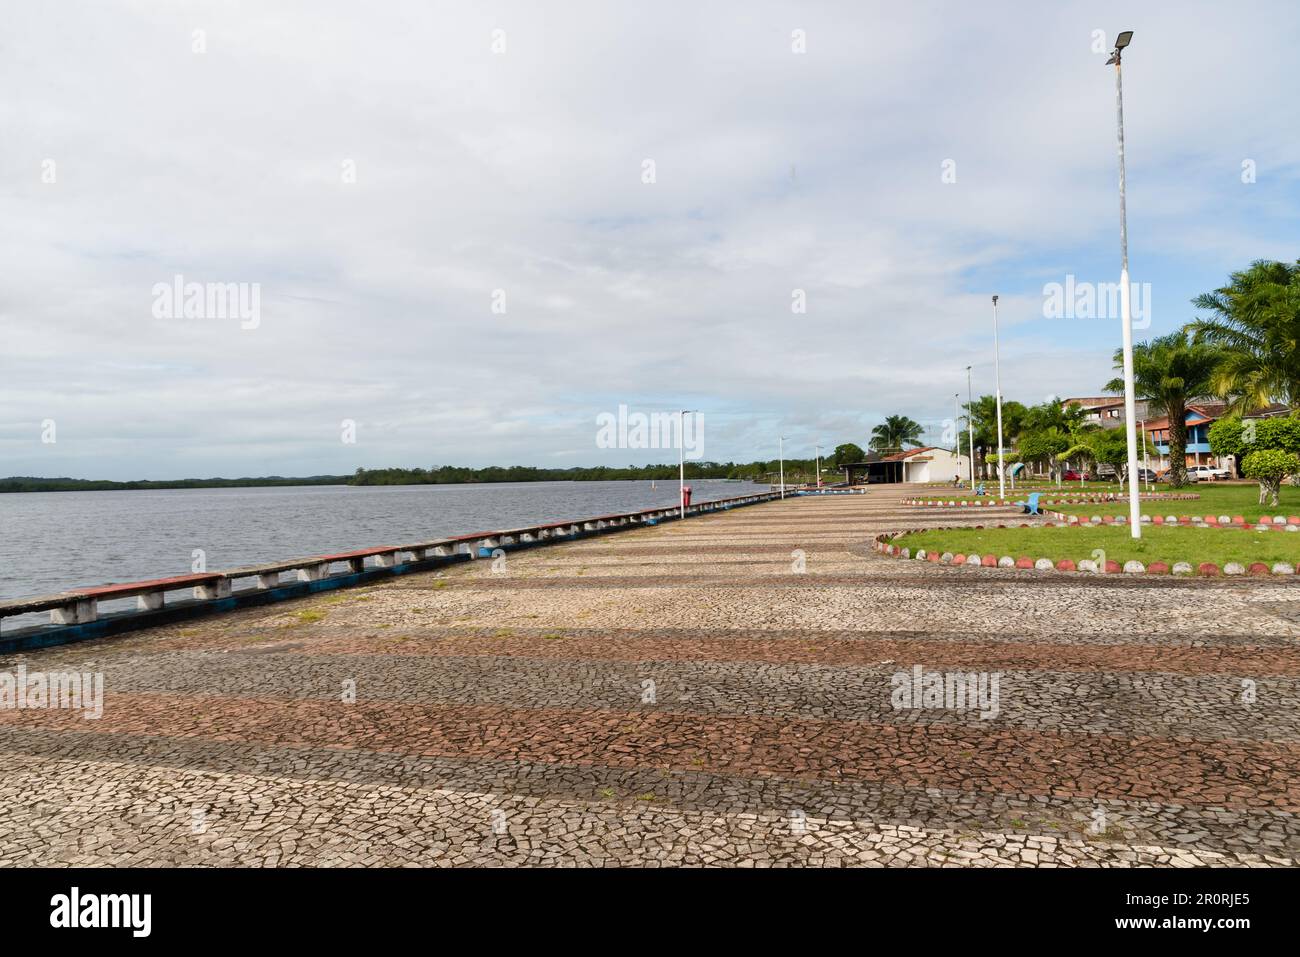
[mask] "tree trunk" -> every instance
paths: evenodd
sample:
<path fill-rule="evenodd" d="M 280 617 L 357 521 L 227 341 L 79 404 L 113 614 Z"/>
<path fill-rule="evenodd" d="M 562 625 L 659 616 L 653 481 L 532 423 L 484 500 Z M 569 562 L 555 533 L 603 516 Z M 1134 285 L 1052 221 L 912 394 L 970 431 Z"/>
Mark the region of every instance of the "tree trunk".
<path fill-rule="evenodd" d="M 1181 400 L 1167 402 L 1169 433 L 1168 443 L 1170 462 L 1170 485 L 1174 488 L 1181 488 L 1188 484 L 1186 465 L 1186 455 L 1187 435 L 1185 403 Z"/>
<path fill-rule="evenodd" d="M 1277 507 L 1279 503 L 1279 496 L 1281 477 L 1273 479 L 1260 479 L 1260 489 L 1259 504 L 1264 506 L 1266 497 L 1272 498 L 1270 503 L 1272 507 Z"/>

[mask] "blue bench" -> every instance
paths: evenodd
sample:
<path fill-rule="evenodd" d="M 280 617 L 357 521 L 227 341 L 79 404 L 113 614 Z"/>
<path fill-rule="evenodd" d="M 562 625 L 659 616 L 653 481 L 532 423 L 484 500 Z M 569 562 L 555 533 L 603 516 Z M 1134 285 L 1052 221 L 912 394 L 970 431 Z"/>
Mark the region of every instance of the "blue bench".
<path fill-rule="evenodd" d="M 1028 501 L 1018 501 L 1013 504 L 1022 507 L 1022 511 L 1027 514 L 1037 515 L 1041 515 L 1039 508 L 1040 493 L 1033 493 L 1028 496 Z"/>

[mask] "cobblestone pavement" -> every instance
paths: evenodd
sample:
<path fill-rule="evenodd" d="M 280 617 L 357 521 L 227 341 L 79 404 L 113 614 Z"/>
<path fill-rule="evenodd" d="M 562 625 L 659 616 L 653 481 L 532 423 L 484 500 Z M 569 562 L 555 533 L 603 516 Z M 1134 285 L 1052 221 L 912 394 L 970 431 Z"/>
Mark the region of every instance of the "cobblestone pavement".
<path fill-rule="evenodd" d="M 1268 580 L 1207 582 L 953 568 L 881 557 L 869 550 L 871 536 L 885 530 L 955 524 L 965 516 L 901 506 L 899 489 L 874 489 L 868 495 L 801 498 L 508 555 L 502 571 L 485 561 L 125 636 L 0 659 L 0 671 L 102 672 L 106 689 L 102 719 L 67 710 L 0 710 L 0 864 L 444 866 L 448 865 L 1295 866 L 1300 847 L 1300 584 Z M 914 670 L 997 678 L 996 697 L 968 707 L 894 707 Z"/>

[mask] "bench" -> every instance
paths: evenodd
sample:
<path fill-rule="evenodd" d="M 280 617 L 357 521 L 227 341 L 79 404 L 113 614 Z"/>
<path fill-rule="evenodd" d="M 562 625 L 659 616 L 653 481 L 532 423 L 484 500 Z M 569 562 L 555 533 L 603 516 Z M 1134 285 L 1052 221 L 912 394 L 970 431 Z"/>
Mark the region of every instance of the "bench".
<path fill-rule="evenodd" d="M 195 599 L 213 599 L 227 596 L 230 592 L 230 584 L 221 573 L 202 573 L 128 583 L 116 583 L 95 587 L 73 589 L 62 593 L 4 602 L 0 602 L 0 619 L 49 610 L 52 624 L 82 624 L 95 621 L 98 616 L 98 605 L 100 601 L 137 597 L 137 608 L 142 611 L 158 610 L 163 607 L 164 593 L 192 587 Z"/>
<path fill-rule="evenodd" d="M 1022 511 L 1027 514 L 1037 515 L 1041 515 L 1039 508 L 1040 493 L 1033 493 L 1028 496 L 1027 501 L 1017 501 L 1012 504 L 1022 507 Z"/>

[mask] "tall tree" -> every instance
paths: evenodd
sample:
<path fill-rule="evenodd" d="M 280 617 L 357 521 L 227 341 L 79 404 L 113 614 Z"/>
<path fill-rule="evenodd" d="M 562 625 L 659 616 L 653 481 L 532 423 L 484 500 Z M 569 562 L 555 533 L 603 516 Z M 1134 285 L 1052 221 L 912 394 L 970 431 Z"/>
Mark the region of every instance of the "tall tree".
<path fill-rule="evenodd" d="M 873 450 L 882 453 L 899 451 L 907 447 L 919 447 L 923 429 L 921 425 L 905 415 L 892 415 L 887 417 L 884 423 L 873 428 L 869 445 Z"/>
<path fill-rule="evenodd" d="M 1212 391 L 1213 377 L 1224 352 L 1217 344 L 1190 342 L 1185 332 L 1176 332 L 1133 346 L 1134 383 L 1136 395 L 1147 400 L 1151 411 L 1168 417 L 1169 429 L 1170 484 L 1176 488 L 1187 484 L 1186 461 L 1187 430 L 1186 425 L 1186 409 L 1188 400 Z M 1124 380 L 1118 376 L 1102 387 L 1109 392 L 1124 392 Z M 1115 369 L 1123 370 L 1123 350 L 1116 350 L 1114 357 Z"/>
<path fill-rule="evenodd" d="M 865 453 L 860 447 L 853 443 L 843 443 L 835 448 L 830 460 L 834 467 L 841 468 L 849 464 L 862 462 L 865 457 Z"/>
<path fill-rule="evenodd" d="M 1194 305 L 1211 313 L 1210 318 L 1198 318 L 1186 327 L 1196 341 L 1217 344 L 1224 348 L 1222 360 L 1213 378 L 1214 392 L 1233 397 L 1233 410 L 1246 413 L 1275 401 L 1286 403 L 1295 413 L 1300 406 L 1300 260 L 1293 264 L 1259 260 L 1243 271 L 1231 274 L 1228 285 L 1192 299 Z"/>

